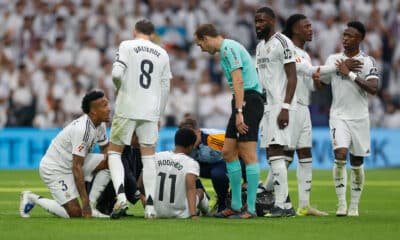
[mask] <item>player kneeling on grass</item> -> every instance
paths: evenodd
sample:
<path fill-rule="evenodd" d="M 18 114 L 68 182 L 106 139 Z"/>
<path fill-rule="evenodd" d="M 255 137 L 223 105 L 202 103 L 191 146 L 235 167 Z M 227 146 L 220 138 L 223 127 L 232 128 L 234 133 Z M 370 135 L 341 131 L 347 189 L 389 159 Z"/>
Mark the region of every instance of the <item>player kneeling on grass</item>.
<path fill-rule="evenodd" d="M 157 153 L 155 157 L 156 169 L 156 192 L 154 200 L 154 205 L 158 218 L 197 218 L 197 206 L 204 215 L 208 210 L 208 198 L 203 188 L 196 188 L 196 182 L 198 178 L 200 169 L 198 162 L 188 156 L 192 151 L 197 138 L 193 130 L 185 128 L 180 128 L 175 135 L 175 149 L 172 151 L 168 151 Z"/>
<path fill-rule="evenodd" d="M 40 163 L 40 176 L 47 186 L 53 197 L 53 199 L 44 198 L 29 191 L 25 191 L 21 193 L 21 200 L 19 210 L 21 217 L 25 218 L 30 217 L 29 213 L 36 204 L 40 206 L 49 212 L 63 218 L 82 217 L 108 217 L 91 208 L 88 194 L 85 188 L 85 180 L 90 182 L 93 177 L 93 172 L 97 172 L 105 177 L 110 178 L 108 170 L 105 169 L 107 159 L 105 154 L 97 154 L 91 153 L 96 143 L 100 145 L 101 152 L 104 153 L 108 144 L 108 140 L 106 132 L 105 122 L 109 122 L 110 118 L 110 108 L 109 103 L 103 92 L 94 90 L 85 95 L 82 101 L 82 109 L 85 114 L 68 125 L 53 139 L 46 153 Z M 80 205 L 77 198 L 80 197 L 82 202 L 82 208 Z"/>

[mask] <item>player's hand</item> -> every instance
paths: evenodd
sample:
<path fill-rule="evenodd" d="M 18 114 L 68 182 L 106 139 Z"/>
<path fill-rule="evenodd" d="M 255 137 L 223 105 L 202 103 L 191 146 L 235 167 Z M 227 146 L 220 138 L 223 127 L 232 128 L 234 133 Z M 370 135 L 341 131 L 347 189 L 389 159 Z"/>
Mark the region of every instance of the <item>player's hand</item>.
<path fill-rule="evenodd" d="M 342 75 L 346 76 L 348 75 L 350 71 L 348 67 L 346 65 L 344 60 L 337 60 L 335 66 L 336 64 L 336 67 L 337 71 L 341 73 Z"/>
<path fill-rule="evenodd" d="M 344 62 L 345 62 L 345 64 L 350 71 L 358 72 L 359 71 L 362 69 L 363 63 L 360 61 L 356 59 L 351 58 L 347 58 Z"/>
<path fill-rule="evenodd" d="M 288 109 L 281 109 L 281 111 L 278 116 L 277 120 L 278 126 L 281 129 L 283 129 L 287 127 L 289 123 L 289 113 Z"/>
<path fill-rule="evenodd" d="M 83 205 L 82 208 L 82 216 L 85 218 L 90 218 L 92 217 L 92 213 L 91 208 L 89 204 L 85 204 L 87 205 Z"/>
<path fill-rule="evenodd" d="M 248 131 L 248 127 L 244 122 L 243 114 L 241 113 L 236 113 L 236 127 L 239 133 L 242 135 L 246 134 Z"/>
<path fill-rule="evenodd" d="M 315 88 L 317 89 L 321 89 L 322 87 L 322 85 L 320 79 L 320 67 L 318 67 L 316 72 L 312 74 L 312 78 L 314 83 Z"/>

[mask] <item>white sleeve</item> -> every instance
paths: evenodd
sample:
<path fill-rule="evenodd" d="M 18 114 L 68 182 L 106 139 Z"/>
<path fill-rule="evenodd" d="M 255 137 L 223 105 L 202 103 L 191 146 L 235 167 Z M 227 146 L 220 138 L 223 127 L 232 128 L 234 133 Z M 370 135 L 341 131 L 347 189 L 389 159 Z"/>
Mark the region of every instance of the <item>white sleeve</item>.
<path fill-rule="evenodd" d="M 334 60 L 334 57 L 332 55 L 327 58 L 327 59 L 324 66 L 326 66 L 327 70 L 329 70 L 333 67 L 331 66 L 335 66 L 335 70 L 333 72 L 327 73 L 325 67 L 324 70 L 324 74 L 321 73 L 321 82 L 326 83 L 324 84 L 328 84 L 330 83 L 332 79 L 332 75 L 336 72 L 336 68 Z M 321 71 L 323 70 L 321 67 Z"/>
<path fill-rule="evenodd" d="M 188 162 L 187 167 L 187 173 L 189 173 L 193 174 L 197 176 L 199 176 L 200 170 L 199 163 L 193 159 L 189 157 L 186 158 L 189 158 L 184 160 Z"/>
<path fill-rule="evenodd" d="M 103 124 L 102 122 L 101 127 L 99 130 L 99 138 L 97 142 L 100 146 L 104 146 L 108 144 L 109 140 L 107 135 L 106 132 L 106 128 L 104 122 Z"/>
<path fill-rule="evenodd" d="M 165 65 L 163 71 L 161 79 L 161 96 L 160 111 L 160 115 L 163 116 L 164 114 L 168 98 L 170 91 L 170 80 L 172 77 L 172 76 L 170 68 L 170 64 L 168 54 L 167 56 L 167 60 Z"/>
<path fill-rule="evenodd" d="M 368 59 L 364 64 L 366 65 L 366 69 L 365 80 L 374 79 L 372 78 L 379 79 L 379 75 L 375 62 L 374 58 L 370 57 L 368 57 Z"/>
<path fill-rule="evenodd" d="M 128 51 L 125 50 L 125 46 L 124 42 L 122 42 L 119 47 L 118 51 L 116 54 L 115 62 L 113 64 L 112 75 L 114 86 L 118 90 L 121 84 L 121 80 L 126 68 L 127 68 L 128 56 Z"/>
<path fill-rule="evenodd" d="M 88 153 L 89 147 L 90 149 L 89 142 L 90 137 L 89 135 L 90 129 L 88 126 L 83 132 L 78 126 L 80 125 L 75 125 L 72 130 L 71 133 L 72 154 L 75 155 L 82 157 L 86 157 Z"/>
<path fill-rule="evenodd" d="M 278 44 L 279 48 L 278 53 L 280 57 L 280 59 L 282 59 L 283 64 L 287 64 L 293 62 L 295 62 L 295 49 L 293 44 L 291 40 L 287 38 L 282 40 L 280 38 L 278 39 L 281 43 L 282 44 Z"/>

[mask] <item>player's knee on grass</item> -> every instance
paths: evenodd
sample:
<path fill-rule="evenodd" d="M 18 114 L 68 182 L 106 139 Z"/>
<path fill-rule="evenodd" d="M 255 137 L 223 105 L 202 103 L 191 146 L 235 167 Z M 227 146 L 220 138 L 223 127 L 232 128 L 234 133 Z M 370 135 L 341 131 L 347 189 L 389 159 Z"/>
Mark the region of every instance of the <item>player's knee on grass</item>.
<path fill-rule="evenodd" d="M 299 159 L 312 158 L 311 148 L 301 148 L 303 149 L 298 149 L 297 152 Z"/>
<path fill-rule="evenodd" d="M 77 218 L 82 217 L 82 212 L 81 208 L 77 199 L 73 199 L 62 206 L 66 209 L 66 210 L 70 218 Z"/>
<path fill-rule="evenodd" d="M 341 148 L 337 149 L 334 151 L 335 159 L 339 160 L 346 161 L 347 155 L 347 151 L 349 151 L 345 148 Z"/>
<path fill-rule="evenodd" d="M 350 160 L 351 166 L 361 166 L 363 163 L 363 157 L 358 156 L 350 155 Z"/>

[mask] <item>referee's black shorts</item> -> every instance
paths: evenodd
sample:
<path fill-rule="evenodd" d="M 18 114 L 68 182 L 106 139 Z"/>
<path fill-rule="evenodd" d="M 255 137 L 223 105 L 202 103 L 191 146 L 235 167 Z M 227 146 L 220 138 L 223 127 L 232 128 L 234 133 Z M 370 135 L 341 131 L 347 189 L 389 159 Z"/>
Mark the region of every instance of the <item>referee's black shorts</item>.
<path fill-rule="evenodd" d="M 244 98 L 243 115 L 245 124 L 249 127 L 247 134 L 242 135 L 237 131 L 236 124 L 236 118 L 235 101 L 234 96 L 231 103 L 232 113 L 229 120 L 226 130 L 225 138 L 233 138 L 239 141 L 257 141 L 258 139 L 259 124 L 262 118 L 264 110 L 264 106 L 263 101 L 261 94 L 256 91 L 252 90 L 246 90 L 244 93 Z"/>

